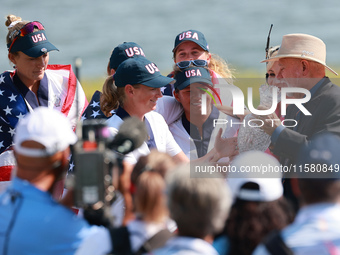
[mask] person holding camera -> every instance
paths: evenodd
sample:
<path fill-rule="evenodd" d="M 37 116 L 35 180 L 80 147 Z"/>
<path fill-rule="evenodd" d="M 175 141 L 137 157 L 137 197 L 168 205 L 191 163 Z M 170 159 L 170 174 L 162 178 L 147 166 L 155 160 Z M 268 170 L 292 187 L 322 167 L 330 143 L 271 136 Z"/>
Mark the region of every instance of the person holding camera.
<path fill-rule="evenodd" d="M 17 164 L 17 173 L 10 185 L 0 196 L 0 253 L 5 255 L 36 254 L 46 255 L 61 254 L 107 254 L 111 249 L 110 233 L 105 227 L 91 226 L 83 219 L 75 215 L 72 210 L 58 203 L 52 196 L 53 191 L 58 181 L 65 176 L 67 170 L 69 153 L 69 145 L 74 144 L 77 139 L 67 118 L 59 111 L 45 107 L 37 107 L 34 112 L 28 114 L 18 123 L 14 137 L 14 153 Z M 96 243 L 95 250 L 88 249 L 86 253 L 77 253 L 89 240 Z"/>

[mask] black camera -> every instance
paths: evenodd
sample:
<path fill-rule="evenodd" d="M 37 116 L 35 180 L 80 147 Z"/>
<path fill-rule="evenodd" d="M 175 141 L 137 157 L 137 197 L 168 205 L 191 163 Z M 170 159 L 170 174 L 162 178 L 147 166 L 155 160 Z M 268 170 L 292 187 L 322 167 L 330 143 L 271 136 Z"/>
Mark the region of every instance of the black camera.
<path fill-rule="evenodd" d="M 73 186 L 75 202 L 75 206 L 89 211 L 94 210 L 102 210 L 108 216 L 110 212 L 107 211 L 114 200 L 115 196 L 115 190 L 118 186 L 118 179 L 122 169 L 122 162 L 124 155 L 141 146 L 147 137 L 147 132 L 145 124 L 135 117 L 130 117 L 125 119 L 118 130 L 108 128 L 104 119 L 93 119 L 85 120 L 77 126 L 78 142 L 73 146 L 72 156 L 74 160 Z"/>
<path fill-rule="evenodd" d="M 73 149 L 75 185 L 74 187 L 75 197 L 75 205 L 81 208 L 85 208 L 92 206 L 99 208 L 110 202 L 114 197 L 114 188 L 112 182 L 112 170 L 114 165 L 116 165 L 116 155 L 109 147 L 112 138 L 106 125 L 104 120 L 89 119 L 91 120 L 86 120 L 82 123 L 81 132 L 77 137 L 81 137 L 75 145 Z"/>

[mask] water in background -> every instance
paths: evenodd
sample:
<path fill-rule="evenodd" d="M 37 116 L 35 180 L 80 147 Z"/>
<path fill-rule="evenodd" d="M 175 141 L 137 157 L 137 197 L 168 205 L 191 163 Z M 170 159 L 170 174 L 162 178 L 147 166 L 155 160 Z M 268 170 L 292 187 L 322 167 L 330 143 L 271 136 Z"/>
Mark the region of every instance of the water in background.
<path fill-rule="evenodd" d="M 156 63 L 163 73 L 170 72 L 173 63 L 172 52 L 174 40 L 177 34 L 188 29 L 196 29 L 204 33 L 209 44 L 211 52 L 218 54 L 225 59 L 237 70 L 251 69 L 264 71 L 265 65 L 258 63 L 264 59 L 265 54 L 264 50 L 270 23 L 274 24 L 271 39 L 271 45 L 280 44 L 282 36 L 289 33 L 305 33 L 314 35 L 324 40 L 327 46 L 327 64 L 340 72 L 340 51 L 338 46 L 340 39 L 340 1 L 332 0 L 255 0 L 169 0 L 165 1 L 149 0 L 98 0 L 94 1 L 72 0 L 45 1 L 31 0 L 2 0 L 0 12 L 2 20 L 0 24 L 0 35 L 2 39 L 0 46 L 0 54 L 2 58 L 0 65 L 1 71 L 10 69 L 5 39 L 7 33 L 7 29 L 4 24 L 6 16 L 11 13 L 30 21 L 37 20 L 41 21 L 45 26 L 49 40 L 59 48 L 60 52 L 50 52 L 50 64 L 73 64 L 75 57 L 81 57 L 83 61 L 81 72 L 82 78 L 93 78 L 105 76 L 106 67 L 112 48 L 125 41 L 134 41 L 142 46 L 147 57 Z M 236 76 L 242 72 L 238 71 Z"/>

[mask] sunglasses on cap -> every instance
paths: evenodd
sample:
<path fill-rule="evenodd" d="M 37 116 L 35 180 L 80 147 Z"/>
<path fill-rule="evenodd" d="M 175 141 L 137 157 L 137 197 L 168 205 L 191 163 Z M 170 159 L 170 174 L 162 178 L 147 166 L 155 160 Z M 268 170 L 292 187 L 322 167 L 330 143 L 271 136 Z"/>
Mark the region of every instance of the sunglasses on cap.
<path fill-rule="evenodd" d="M 197 60 L 182 61 L 175 64 L 181 69 L 184 69 L 189 67 L 191 64 L 191 62 L 194 66 L 203 67 L 204 67 L 208 65 L 208 62 L 206 60 L 196 59 Z"/>
<path fill-rule="evenodd" d="M 45 30 L 43 25 L 39 22 L 38 21 L 34 21 L 26 24 L 18 31 L 19 30 L 14 31 L 13 35 L 11 35 L 11 37 L 16 33 L 15 37 L 10 45 L 7 45 L 9 49 L 8 51 L 11 52 L 12 47 L 15 42 L 19 37 L 23 37 L 29 34 L 34 32 L 34 29 L 43 30 Z"/>

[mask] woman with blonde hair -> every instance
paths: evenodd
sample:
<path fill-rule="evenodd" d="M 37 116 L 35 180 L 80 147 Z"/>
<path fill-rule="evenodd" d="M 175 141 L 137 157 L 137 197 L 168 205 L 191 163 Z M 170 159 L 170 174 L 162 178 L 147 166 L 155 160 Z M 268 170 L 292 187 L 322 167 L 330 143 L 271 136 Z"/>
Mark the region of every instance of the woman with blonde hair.
<path fill-rule="evenodd" d="M 226 61 L 219 56 L 211 53 L 207 42 L 203 33 L 196 30 L 186 30 L 177 35 L 175 41 L 173 50 L 173 57 L 175 64 L 173 68 L 175 70 L 169 74 L 168 77 L 174 77 L 176 68 L 177 69 L 183 70 L 191 66 L 208 68 L 213 90 L 212 96 L 216 98 L 215 106 L 220 110 L 231 116 L 234 116 L 232 107 L 233 105 L 233 96 L 232 91 L 240 90 L 232 84 L 233 80 L 233 74 Z M 183 109 L 179 106 L 179 103 L 166 97 L 158 102 L 156 111 L 163 115 L 166 121 L 170 125 L 179 119 L 183 112 Z M 174 95 L 174 84 L 168 84 L 163 94 L 170 96 Z M 242 102 L 239 103 L 246 109 Z M 168 110 L 170 107 L 171 111 Z"/>
<path fill-rule="evenodd" d="M 5 181 L 9 181 L 14 162 L 12 154 L 12 139 L 18 121 L 29 112 L 33 112 L 36 107 L 43 106 L 55 109 L 63 113 L 70 121 L 74 129 L 77 119 L 85 109 L 88 103 L 83 90 L 72 71 L 71 65 L 48 65 L 50 51 L 58 50 L 47 38 L 46 31 L 43 25 L 38 21 L 23 21 L 21 18 L 14 15 L 8 15 L 5 24 L 8 28 L 8 33 L 6 39 L 8 51 L 8 57 L 11 63 L 13 63 L 14 70 L 5 72 L 0 75 L 0 94 L 2 98 L 0 102 L 2 111 L 0 113 L 0 124 L 1 128 L 0 137 L 0 191 L 2 185 Z"/>
<path fill-rule="evenodd" d="M 195 30 L 187 30 L 182 32 L 176 36 L 173 51 L 173 58 L 175 63 L 175 67 L 177 66 L 182 69 L 189 67 L 191 63 L 196 66 L 203 67 L 207 67 L 210 71 L 211 77 L 214 84 L 218 84 L 220 79 L 221 78 L 226 79 L 222 82 L 227 82 L 228 84 L 232 84 L 233 75 L 231 70 L 225 60 L 216 54 L 210 53 L 209 47 L 204 35 L 204 34 L 199 31 Z M 164 95 L 173 95 L 173 87 L 169 84 L 166 89 Z M 224 104 L 231 105 L 231 102 L 225 100 Z M 173 77 L 174 73 L 173 72 L 169 74 L 169 77 Z M 228 100 L 232 100 L 229 97 Z"/>

